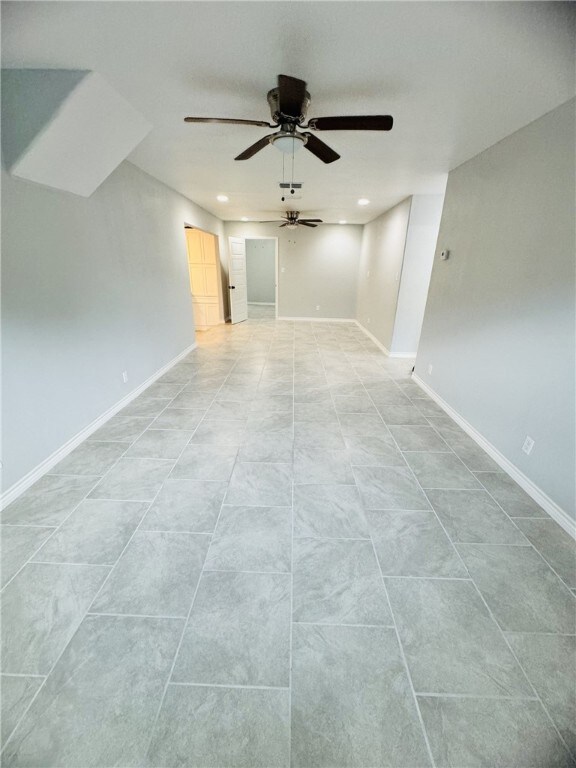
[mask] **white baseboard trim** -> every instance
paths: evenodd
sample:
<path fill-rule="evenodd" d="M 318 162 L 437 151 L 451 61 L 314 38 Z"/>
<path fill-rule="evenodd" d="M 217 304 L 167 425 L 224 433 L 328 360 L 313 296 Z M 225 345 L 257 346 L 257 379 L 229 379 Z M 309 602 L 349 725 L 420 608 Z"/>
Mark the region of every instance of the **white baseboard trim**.
<path fill-rule="evenodd" d="M 247 301 L 248 305 L 257 306 L 275 306 L 275 302 L 259 302 Z"/>
<path fill-rule="evenodd" d="M 416 359 L 416 353 L 410 354 L 401 354 L 391 353 L 380 341 L 357 320 L 356 319 L 356 324 L 386 355 L 392 359 Z"/>
<path fill-rule="evenodd" d="M 568 514 L 541 489 L 522 472 L 447 403 L 416 374 L 412 374 L 412 378 L 416 384 L 440 406 L 504 471 L 571 536 L 576 539 L 576 523 Z"/>
<path fill-rule="evenodd" d="M 297 322 L 323 322 L 346 323 L 355 323 L 356 321 L 351 318 L 341 318 L 319 317 L 304 317 L 282 316 L 278 316 L 277 319 L 280 320 L 285 320 Z"/>
<path fill-rule="evenodd" d="M 0 511 L 18 497 L 71 452 L 80 444 L 145 390 L 198 346 L 195 342 L 153 374 L 140 385 L 102 414 L 14 484 L 0 496 Z"/>

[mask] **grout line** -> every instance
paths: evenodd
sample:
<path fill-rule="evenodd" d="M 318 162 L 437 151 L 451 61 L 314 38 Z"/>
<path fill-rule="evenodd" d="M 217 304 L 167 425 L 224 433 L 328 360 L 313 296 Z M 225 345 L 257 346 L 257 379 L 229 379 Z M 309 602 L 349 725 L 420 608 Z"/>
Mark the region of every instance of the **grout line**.
<path fill-rule="evenodd" d="M 42 679 L 43 681 L 46 677 L 45 675 L 33 674 L 19 673 L 1 672 L 0 675 L 2 677 L 28 678 Z"/>
<path fill-rule="evenodd" d="M 184 682 L 170 681 L 169 685 L 183 687 L 221 688 L 222 689 L 251 690 L 262 690 L 285 691 L 290 691 L 289 687 L 283 686 L 271 686 L 249 685 L 222 684 L 210 683 Z"/>
<path fill-rule="evenodd" d="M 308 626 L 331 627 L 363 628 L 378 629 L 395 629 L 394 624 L 371 624 L 349 623 L 325 622 L 301 621 L 293 621 L 293 624 L 298 625 Z"/>
<path fill-rule="evenodd" d="M 474 700 L 478 699 L 499 701 L 503 700 L 518 701 L 540 701 L 536 696 L 505 696 L 474 694 L 458 694 L 450 693 L 424 692 L 416 691 L 416 697 L 441 698 L 464 699 L 470 699 Z"/>
<path fill-rule="evenodd" d="M 185 615 L 172 615 L 150 614 L 126 613 L 98 611 L 88 611 L 85 616 L 101 616 L 123 618 L 134 618 L 159 619 L 164 619 L 177 620 L 181 621 L 186 618 Z"/>

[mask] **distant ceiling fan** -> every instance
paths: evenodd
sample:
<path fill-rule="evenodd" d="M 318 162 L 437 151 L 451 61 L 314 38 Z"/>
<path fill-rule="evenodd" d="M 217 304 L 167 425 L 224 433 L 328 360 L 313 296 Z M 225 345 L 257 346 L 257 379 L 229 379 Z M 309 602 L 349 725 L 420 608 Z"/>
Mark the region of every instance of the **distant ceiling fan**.
<path fill-rule="evenodd" d="M 276 220 L 263 221 L 259 223 L 275 223 L 281 221 L 285 223 L 280 224 L 280 228 L 287 227 L 293 229 L 300 225 L 311 227 L 317 227 L 319 223 L 323 223 L 322 219 L 299 218 L 299 211 L 287 211 L 286 216 L 280 219 Z"/>
<path fill-rule="evenodd" d="M 303 146 L 326 164 L 341 158 L 338 154 L 313 134 L 306 130 L 301 132 L 296 129 L 311 129 L 316 131 L 333 130 L 349 130 L 390 131 L 394 121 L 391 115 L 344 116 L 312 118 L 304 125 L 311 98 L 304 81 L 287 75 L 278 75 L 278 86 L 270 90 L 267 95 L 273 123 L 243 119 L 188 117 L 184 118 L 185 122 L 198 123 L 217 123 L 249 125 L 281 129 L 277 132 L 266 136 L 255 143 L 235 158 L 235 160 L 247 160 L 271 143 L 284 152 L 291 153 Z"/>

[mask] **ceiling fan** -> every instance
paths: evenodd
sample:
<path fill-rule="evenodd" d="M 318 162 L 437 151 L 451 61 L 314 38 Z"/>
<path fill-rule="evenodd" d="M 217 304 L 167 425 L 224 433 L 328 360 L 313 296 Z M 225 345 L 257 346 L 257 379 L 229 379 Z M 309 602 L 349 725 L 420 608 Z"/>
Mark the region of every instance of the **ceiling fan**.
<path fill-rule="evenodd" d="M 290 153 L 303 146 L 326 164 L 341 158 L 336 152 L 307 129 L 316 131 L 335 130 L 349 130 L 389 131 L 394 123 L 391 115 L 351 116 L 343 116 L 312 118 L 305 124 L 306 117 L 311 98 L 304 81 L 287 75 L 278 75 L 278 85 L 267 93 L 267 97 L 273 122 L 228 118 L 185 117 L 185 122 L 196 123 L 218 123 L 248 125 L 281 129 L 275 133 L 270 134 L 256 142 L 235 158 L 235 160 L 245 160 L 250 158 L 269 144 L 273 144 L 282 151 Z"/>
<path fill-rule="evenodd" d="M 276 220 L 263 221 L 259 223 L 275 223 L 281 221 L 285 223 L 280 224 L 280 228 L 286 227 L 293 229 L 300 225 L 311 227 L 317 227 L 319 223 L 323 223 L 322 219 L 299 218 L 299 211 L 287 211 L 286 216 Z"/>

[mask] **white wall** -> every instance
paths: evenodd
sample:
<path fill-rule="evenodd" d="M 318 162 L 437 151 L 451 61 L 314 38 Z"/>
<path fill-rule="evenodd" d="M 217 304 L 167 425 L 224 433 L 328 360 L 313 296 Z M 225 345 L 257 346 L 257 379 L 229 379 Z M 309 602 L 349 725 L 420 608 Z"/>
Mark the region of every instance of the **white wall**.
<path fill-rule="evenodd" d="M 412 197 L 396 313 L 390 352 L 392 356 L 416 357 L 424 315 L 444 199 L 443 195 L 416 195 Z"/>
<path fill-rule="evenodd" d="M 278 317 L 312 317 L 353 319 L 356 315 L 356 293 L 358 266 L 363 228 L 359 225 L 346 225 L 324 224 L 314 228 L 301 227 L 291 230 L 272 224 L 225 222 L 225 235 L 248 238 L 254 236 L 279 238 Z"/>
<path fill-rule="evenodd" d="M 184 232 L 185 222 L 222 236 L 222 222 L 125 161 L 89 199 L 15 180 L 2 172 L 2 286 L 3 434 L 4 490 L 8 488 L 195 341 Z M 129 384 L 122 383 L 122 371 L 128 370 Z"/>
<path fill-rule="evenodd" d="M 411 203 L 411 197 L 407 199 L 364 226 L 358 281 L 357 320 L 365 328 L 388 350 L 391 350 L 402 268 Z"/>
<path fill-rule="evenodd" d="M 246 241 L 246 257 L 247 291 L 248 302 L 275 304 L 276 282 L 276 272 L 275 241 L 271 239 L 255 239 Z"/>
<path fill-rule="evenodd" d="M 529 125 L 450 172 L 429 296 L 415 372 L 480 434 L 569 515 L 575 516 L 575 301 L 574 288 L 575 266 L 575 165 L 574 161 L 575 105 L 573 100 Z M 536 442 L 530 457 L 520 450 L 527 434 Z M 449 261 L 439 261 L 440 249 L 451 249 Z"/>

